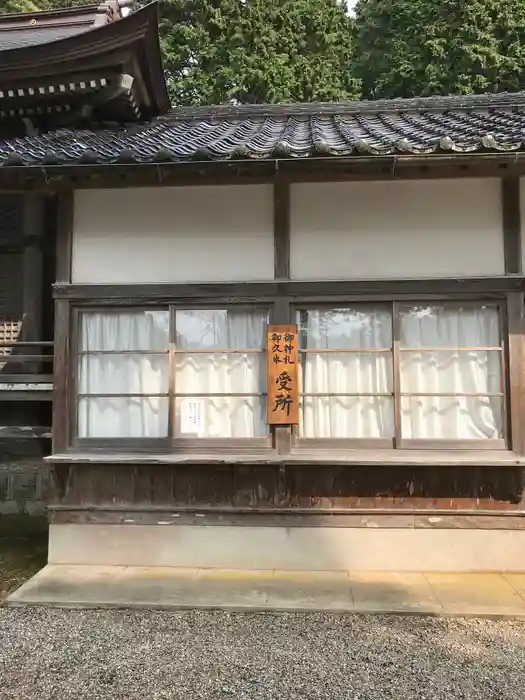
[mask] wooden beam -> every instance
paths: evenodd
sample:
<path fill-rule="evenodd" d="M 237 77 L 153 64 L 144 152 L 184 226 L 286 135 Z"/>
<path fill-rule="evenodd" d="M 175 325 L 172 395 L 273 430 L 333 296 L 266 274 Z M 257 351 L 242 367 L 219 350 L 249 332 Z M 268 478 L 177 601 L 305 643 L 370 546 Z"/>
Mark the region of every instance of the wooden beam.
<path fill-rule="evenodd" d="M 508 274 L 522 274 L 521 216 L 520 205 L 520 181 L 519 177 L 506 177 L 501 180 L 501 190 L 504 252 L 505 272 Z"/>
<path fill-rule="evenodd" d="M 274 217 L 274 275 L 276 279 L 290 279 L 290 186 L 285 183 L 275 183 L 273 187 Z M 280 454 L 290 453 L 292 430 L 290 426 L 272 426 L 273 447 Z M 271 323 L 280 325 L 290 323 L 290 304 L 288 299 L 279 299 L 274 302 L 271 314 Z"/>
<path fill-rule="evenodd" d="M 66 300 L 58 300 L 55 305 L 55 344 L 53 398 L 53 452 L 65 451 L 69 447 L 70 431 L 70 393 L 69 388 L 70 360 L 69 356 L 70 338 L 70 303 Z"/>
<path fill-rule="evenodd" d="M 509 400 L 511 444 L 513 451 L 519 454 L 524 454 L 525 448 L 525 316 L 525 308 L 523 294 L 517 293 L 510 293 L 507 300 L 508 352 L 508 361 L 507 384 Z"/>
<path fill-rule="evenodd" d="M 274 218 L 274 273 L 275 279 L 290 279 L 290 185 L 285 183 L 276 183 L 273 188 Z"/>
<path fill-rule="evenodd" d="M 44 229 L 45 202 L 41 195 L 31 193 L 24 196 L 24 237 L 26 241 L 24 252 L 23 294 L 23 320 L 20 340 L 29 341 L 38 341 L 42 339 L 42 306 L 43 284 L 43 270 L 42 266 L 43 256 L 42 250 Z"/>
<path fill-rule="evenodd" d="M 189 299 L 198 298 L 203 304 L 207 300 L 223 303 L 243 298 L 247 301 L 259 300 L 272 301 L 278 297 L 292 299 L 299 298 L 303 301 L 311 301 L 318 297 L 331 297 L 326 301 L 337 301 L 351 296 L 355 300 L 379 299 L 383 296 L 387 301 L 396 298 L 438 298 L 442 295 L 453 295 L 460 299 L 482 295 L 504 296 L 509 292 L 515 291 L 522 292 L 525 288 L 525 276 L 499 276 L 495 277 L 451 278 L 427 278 L 394 280 L 297 281 L 244 282 L 232 283 L 148 284 L 70 284 L 59 282 L 54 286 L 55 299 L 67 299 L 81 302 L 103 304 L 158 303 L 164 301 L 182 305 Z M 285 322 L 277 318 L 273 322 Z"/>
<path fill-rule="evenodd" d="M 74 204 L 74 192 L 71 190 L 67 190 L 58 194 L 57 219 L 56 252 L 56 283 L 71 283 L 72 246 L 73 232 Z"/>

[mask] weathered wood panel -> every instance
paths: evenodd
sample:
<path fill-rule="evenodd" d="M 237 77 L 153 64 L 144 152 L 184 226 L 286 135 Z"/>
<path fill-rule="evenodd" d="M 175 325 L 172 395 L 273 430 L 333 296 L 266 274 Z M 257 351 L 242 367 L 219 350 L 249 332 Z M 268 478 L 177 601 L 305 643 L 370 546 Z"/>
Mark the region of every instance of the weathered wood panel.
<path fill-rule="evenodd" d="M 312 511 L 325 510 L 331 511 L 360 509 L 417 510 L 525 510 L 523 500 L 523 471 L 521 467 L 409 467 L 391 467 L 328 466 L 318 467 L 223 466 L 145 465 L 77 464 L 68 467 L 70 477 L 65 480 L 65 493 L 59 501 L 64 505 L 138 505 L 173 508 L 191 507 L 241 509 L 283 509 Z"/>

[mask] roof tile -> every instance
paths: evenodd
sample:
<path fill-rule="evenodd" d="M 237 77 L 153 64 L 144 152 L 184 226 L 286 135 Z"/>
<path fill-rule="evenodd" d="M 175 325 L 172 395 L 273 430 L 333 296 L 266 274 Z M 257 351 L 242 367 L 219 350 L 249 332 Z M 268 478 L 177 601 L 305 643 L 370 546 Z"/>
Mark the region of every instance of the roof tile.
<path fill-rule="evenodd" d="M 468 153 L 483 151 L 525 151 L 525 93 L 513 94 L 346 103 L 338 104 L 225 106 L 174 109 L 167 115 L 148 123 L 126 127 L 111 127 L 83 130 L 68 129 L 0 142 L 0 165 L 89 164 L 179 162 L 194 160 L 231 160 L 363 155 L 426 154 L 441 152 Z"/>

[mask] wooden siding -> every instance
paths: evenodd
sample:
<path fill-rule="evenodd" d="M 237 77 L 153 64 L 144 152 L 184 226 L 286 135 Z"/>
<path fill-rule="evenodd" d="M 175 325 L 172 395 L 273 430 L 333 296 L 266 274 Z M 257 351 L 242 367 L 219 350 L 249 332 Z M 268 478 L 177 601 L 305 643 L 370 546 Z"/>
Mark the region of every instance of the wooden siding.
<path fill-rule="evenodd" d="M 255 511 L 292 509 L 314 513 L 326 510 L 353 512 L 367 509 L 397 511 L 490 511 L 525 510 L 523 500 L 523 471 L 521 467 L 426 467 L 390 466 L 369 468 L 362 466 L 287 467 L 235 465 L 215 466 L 153 465 L 80 464 L 53 466 L 58 486 L 55 503 L 65 508 L 83 506 L 87 508 L 100 506 L 115 507 L 143 506 L 147 510 L 153 508 L 179 509 L 196 508 L 213 508 Z"/>

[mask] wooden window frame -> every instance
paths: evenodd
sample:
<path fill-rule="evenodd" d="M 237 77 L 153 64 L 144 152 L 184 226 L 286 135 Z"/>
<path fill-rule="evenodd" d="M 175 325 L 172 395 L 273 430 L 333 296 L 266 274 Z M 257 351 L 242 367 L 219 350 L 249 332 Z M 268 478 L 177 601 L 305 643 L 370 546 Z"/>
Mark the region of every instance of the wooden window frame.
<path fill-rule="evenodd" d="M 394 436 L 385 438 L 306 438 L 300 436 L 299 426 L 294 426 L 291 430 L 291 446 L 294 451 L 303 452 L 325 450 L 382 450 L 386 452 L 394 450 L 433 450 L 440 453 L 445 450 L 494 451 L 510 451 L 512 447 L 512 422 L 513 410 L 509 388 L 510 381 L 509 370 L 509 324 L 507 306 L 507 300 L 499 298 L 468 298 L 462 299 L 455 296 L 445 296 L 434 297 L 429 295 L 424 298 L 418 297 L 395 296 L 390 298 L 358 299 L 349 298 L 335 302 L 320 298 L 316 303 L 313 299 L 306 304 L 299 302 L 294 303 L 291 310 L 294 317 L 302 310 L 343 308 L 346 303 L 348 306 L 367 305 L 377 308 L 381 306 L 390 307 L 392 323 L 392 347 L 390 351 L 392 359 L 393 382 L 391 395 L 393 400 L 394 414 Z M 477 307 L 487 305 L 498 308 L 500 345 L 497 349 L 501 354 L 501 390 L 503 430 L 502 438 L 486 440 L 454 440 L 421 438 L 415 439 L 403 438 L 401 424 L 401 400 L 403 396 L 414 396 L 418 393 L 401 391 L 400 358 L 402 352 L 409 352 L 413 349 L 402 349 L 400 345 L 400 323 L 399 306 L 422 303 L 439 304 L 450 307 L 466 306 L 471 305 Z M 438 393 L 431 396 L 441 397 L 453 395 Z M 462 350 L 473 349 L 465 346 Z M 300 350 L 301 360 L 304 354 Z"/>
<path fill-rule="evenodd" d="M 158 299 L 130 298 L 99 301 L 97 293 L 93 299 L 57 300 L 57 308 L 61 322 L 59 357 L 65 357 L 65 368 L 71 363 L 71 368 L 58 373 L 57 393 L 68 398 L 59 413 L 61 418 L 60 427 L 67 438 L 61 442 L 55 440 L 54 452 L 99 452 L 103 450 L 117 454 L 132 451 L 138 453 L 199 454 L 222 453 L 226 455 L 262 455 L 266 454 L 315 456 L 321 453 L 337 455 L 347 451 L 363 454 L 365 450 L 376 451 L 387 459 L 389 454 L 413 451 L 441 453 L 470 451 L 484 453 L 519 454 L 523 452 L 520 429 L 522 412 L 525 408 L 523 365 L 523 349 L 525 318 L 523 295 L 515 292 L 491 295 L 466 294 L 462 296 L 454 292 L 448 294 L 348 295 L 335 297 L 331 294 L 305 295 L 305 301 L 285 295 L 257 300 L 252 297 L 216 298 L 214 302 L 191 295 L 184 299 Z M 276 426 L 270 429 L 269 436 L 264 438 L 180 438 L 173 440 L 148 438 L 132 439 L 114 438 L 110 439 L 76 438 L 71 426 L 75 426 L 76 380 L 78 329 L 78 316 L 83 311 L 103 311 L 129 309 L 155 309 L 159 308 L 188 309 L 244 307 L 268 310 L 269 322 L 292 323 L 297 309 L 342 306 L 361 302 L 376 304 L 413 303 L 482 304 L 495 305 L 499 308 L 505 390 L 505 446 L 489 444 L 497 441 L 402 441 L 393 445 L 391 440 L 339 439 L 299 438 L 297 429 L 287 426 Z"/>
<path fill-rule="evenodd" d="M 185 438 L 175 435 L 175 401 L 178 396 L 175 392 L 175 356 L 177 352 L 174 340 L 175 327 L 174 320 L 177 310 L 219 310 L 233 308 L 237 310 L 262 311 L 266 312 L 270 322 L 270 306 L 261 304 L 231 303 L 202 304 L 195 300 L 188 302 L 176 301 L 149 305 L 128 303 L 117 307 L 110 305 L 79 305 L 72 308 L 71 350 L 70 413 L 70 445 L 73 450 L 85 451 L 107 449 L 115 453 L 128 451 L 208 454 L 212 452 L 258 454 L 267 452 L 272 449 L 273 440 L 269 430 L 267 436 L 248 438 Z M 78 350 L 80 337 L 80 317 L 82 313 L 117 313 L 123 311 L 142 311 L 163 310 L 169 312 L 169 338 L 167 351 L 159 352 L 137 351 L 137 354 L 160 354 L 168 356 L 168 392 L 162 395 L 168 399 L 168 436 L 161 438 L 83 438 L 77 436 L 78 414 L 78 359 L 83 353 Z M 265 391 L 256 396 L 267 396 Z M 198 396 L 214 395 L 203 393 Z M 192 353 L 191 349 L 183 352 Z M 225 393 L 224 397 L 233 396 Z M 248 396 L 253 394 L 242 394 Z"/>

